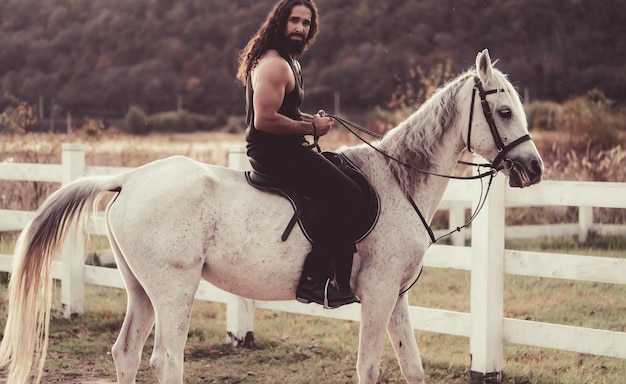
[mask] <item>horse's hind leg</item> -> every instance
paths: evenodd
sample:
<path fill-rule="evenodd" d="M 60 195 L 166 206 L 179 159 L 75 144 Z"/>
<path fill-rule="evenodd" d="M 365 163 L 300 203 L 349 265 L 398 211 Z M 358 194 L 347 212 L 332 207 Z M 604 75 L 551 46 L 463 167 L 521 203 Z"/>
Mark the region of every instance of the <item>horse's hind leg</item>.
<path fill-rule="evenodd" d="M 148 296 L 130 269 L 114 238 L 110 235 L 112 250 L 115 256 L 117 265 L 125 284 L 127 292 L 127 312 L 121 329 L 117 339 L 112 348 L 112 354 L 116 367 L 118 384 L 134 384 L 141 358 L 141 353 L 146 340 L 154 324 L 154 311 Z"/>
<path fill-rule="evenodd" d="M 184 359 L 184 347 L 187 339 L 192 305 L 200 279 L 200 267 L 196 268 L 184 268 L 180 269 L 170 268 L 164 270 L 152 271 L 150 281 L 143 284 L 150 295 L 155 311 L 155 336 L 153 352 L 150 362 L 160 384 L 179 384 L 183 383 Z"/>
<path fill-rule="evenodd" d="M 408 308 L 408 299 L 405 293 L 397 302 L 392 313 L 388 328 L 388 333 L 397 356 L 402 373 L 408 383 L 413 384 L 424 384 L 424 372 L 418 348 L 410 319 Z"/>

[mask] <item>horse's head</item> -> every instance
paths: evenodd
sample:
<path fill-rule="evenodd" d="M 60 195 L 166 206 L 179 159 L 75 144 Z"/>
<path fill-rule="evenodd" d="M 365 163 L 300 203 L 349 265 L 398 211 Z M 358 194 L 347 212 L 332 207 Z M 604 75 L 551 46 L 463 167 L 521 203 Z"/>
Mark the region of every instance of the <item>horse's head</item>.
<path fill-rule="evenodd" d="M 528 133 L 526 116 L 518 94 L 505 75 L 494 67 L 486 48 L 476 56 L 476 75 L 470 78 L 465 89 L 471 89 L 471 95 L 467 96 L 463 102 L 471 103 L 467 126 L 464 136 L 465 143 L 469 151 L 475 151 L 492 163 L 493 167 L 503 171 L 509 178 L 509 185 L 513 187 L 526 187 L 540 182 L 544 169 L 543 162 L 534 143 Z"/>

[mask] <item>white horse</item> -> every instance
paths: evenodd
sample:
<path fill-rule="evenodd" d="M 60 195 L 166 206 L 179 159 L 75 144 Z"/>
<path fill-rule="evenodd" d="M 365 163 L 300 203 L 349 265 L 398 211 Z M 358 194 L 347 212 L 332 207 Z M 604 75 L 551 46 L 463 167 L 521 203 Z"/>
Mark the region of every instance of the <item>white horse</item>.
<path fill-rule="evenodd" d="M 261 300 L 292 300 L 310 244 L 301 231 L 296 229 L 284 243 L 279 239 L 294 210 L 285 198 L 249 187 L 242 171 L 202 163 L 176 155 L 115 176 L 81 178 L 51 195 L 19 237 L 9 291 L 8 319 L 0 350 L 0 364 L 8 366 L 8 383 L 39 382 L 46 354 L 51 295 L 51 263 L 74 220 L 85 220 L 90 203 L 109 191 L 117 192 L 106 208 L 106 231 L 128 294 L 127 314 L 112 350 L 119 384 L 135 383 L 142 348 L 154 325 L 156 337 L 150 363 L 160 383 L 183 383 L 183 353 L 194 296 L 201 278 L 239 296 Z M 525 114 L 517 93 L 504 74 L 495 69 L 486 50 L 477 55 L 475 67 L 444 86 L 415 113 L 371 147 L 364 144 L 340 150 L 370 179 L 381 199 L 380 216 L 374 230 L 357 245 L 350 286 L 361 302 L 360 340 L 357 363 L 359 384 L 377 383 L 386 330 L 397 355 L 403 376 L 408 383 L 424 383 L 424 371 L 409 316 L 407 294 L 399 294 L 415 280 L 430 242 L 428 230 L 411 206 L 409 196 L 429 223 L 436 211 L 449 180 L 419 170 L 450 175 L 465 147 L 500 165 L 513 187 L 525 187 L 540 181 L 544 165 L 533 142 L 529 139 Z M 399 161 L 389 160 L 380 151 Z"/>

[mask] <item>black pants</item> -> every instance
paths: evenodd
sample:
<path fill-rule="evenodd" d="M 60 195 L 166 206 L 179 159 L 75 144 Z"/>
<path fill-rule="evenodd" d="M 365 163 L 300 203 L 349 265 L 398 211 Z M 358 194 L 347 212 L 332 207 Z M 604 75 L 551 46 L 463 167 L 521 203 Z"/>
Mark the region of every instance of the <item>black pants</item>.
<path fill-rule="evenodd" d="M 351 262 L 352 251 L 354 244 L 349 235 L 349 227 L 361 203 L 362 193 L 358 184 L 348 177 L 326 158 L 314 150 L 303 146 L 299 144 L 283 146 L 280 150 L 249 150 L 247 154 L 262 166 L 258 171 L 277 177 L 289 185 L 298 193 L 307 196 L 313 200 L 321 203 L 325 208 L 325 227 L 322 234 L 322 238 L 314 244 L 315 260 L 306 260 L 305 269 L 315 278 L 324 278 L 329 277 L 329 271 L 327 267 L 332 259 L 336 263 L 345 265 L 345 258 L 349 257 Z"/>

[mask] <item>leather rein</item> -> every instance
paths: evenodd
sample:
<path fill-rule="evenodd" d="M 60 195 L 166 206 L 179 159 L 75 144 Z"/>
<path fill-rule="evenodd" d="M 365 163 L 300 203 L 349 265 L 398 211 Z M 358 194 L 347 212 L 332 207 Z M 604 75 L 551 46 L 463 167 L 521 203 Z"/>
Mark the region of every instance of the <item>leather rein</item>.
<path fill-rule="evenodd" d="M 499 171 L 504 169 L 511 170 L 515 163 L 505 157 L 508 152 L 522 143 L 531 139 L 529 134 L 524 135 L 505 146 L 493 119 L 493 113 L 486 99 L 488 95 L 506 91 L 502 89 L 485 90 L 479 77 L 474 75 L 474 84 L 471 100 L 467 139 L 467 148 L 470 153 L 474 152 L 470 145 L 470 139 L 473 120 L 474 105 L 477 92 L 480 98 L 483 114 L 487 122 L 498 151 L 498 154 L 492 163 L 477 163 L 458 161 L 459 164 L 478 167 L 478 174 L 473 176 L 461 176 L 445 175 L 414 167 L 388 154 L 361 137 L 355 130 L 358 130 L 380 140 L 383 136 L 335 115 L 326 114 L 338 122 L 351 133 L 366 144 L 385 157 L 386 161 L 393 161 L 403 166 L 426 174 L 450 179 L 469 180 L 489 178 L 486 191 L 481 181 L 481 196 L 475 210 L 465 224 L 439 237 L 435 237 L 434 232 L 410 195 L 405 192 L 406 197 L 417 214 L 428 233 L 431 240 L 430 245 L 454 233 L 459 232 L 471 224 L 481 210 L 486 201 L 493 179 Z M 480 167 L 489 168 L 486 172 L 480 172 Z M 316 144 L 318 138 L 314 138 Z"/>

